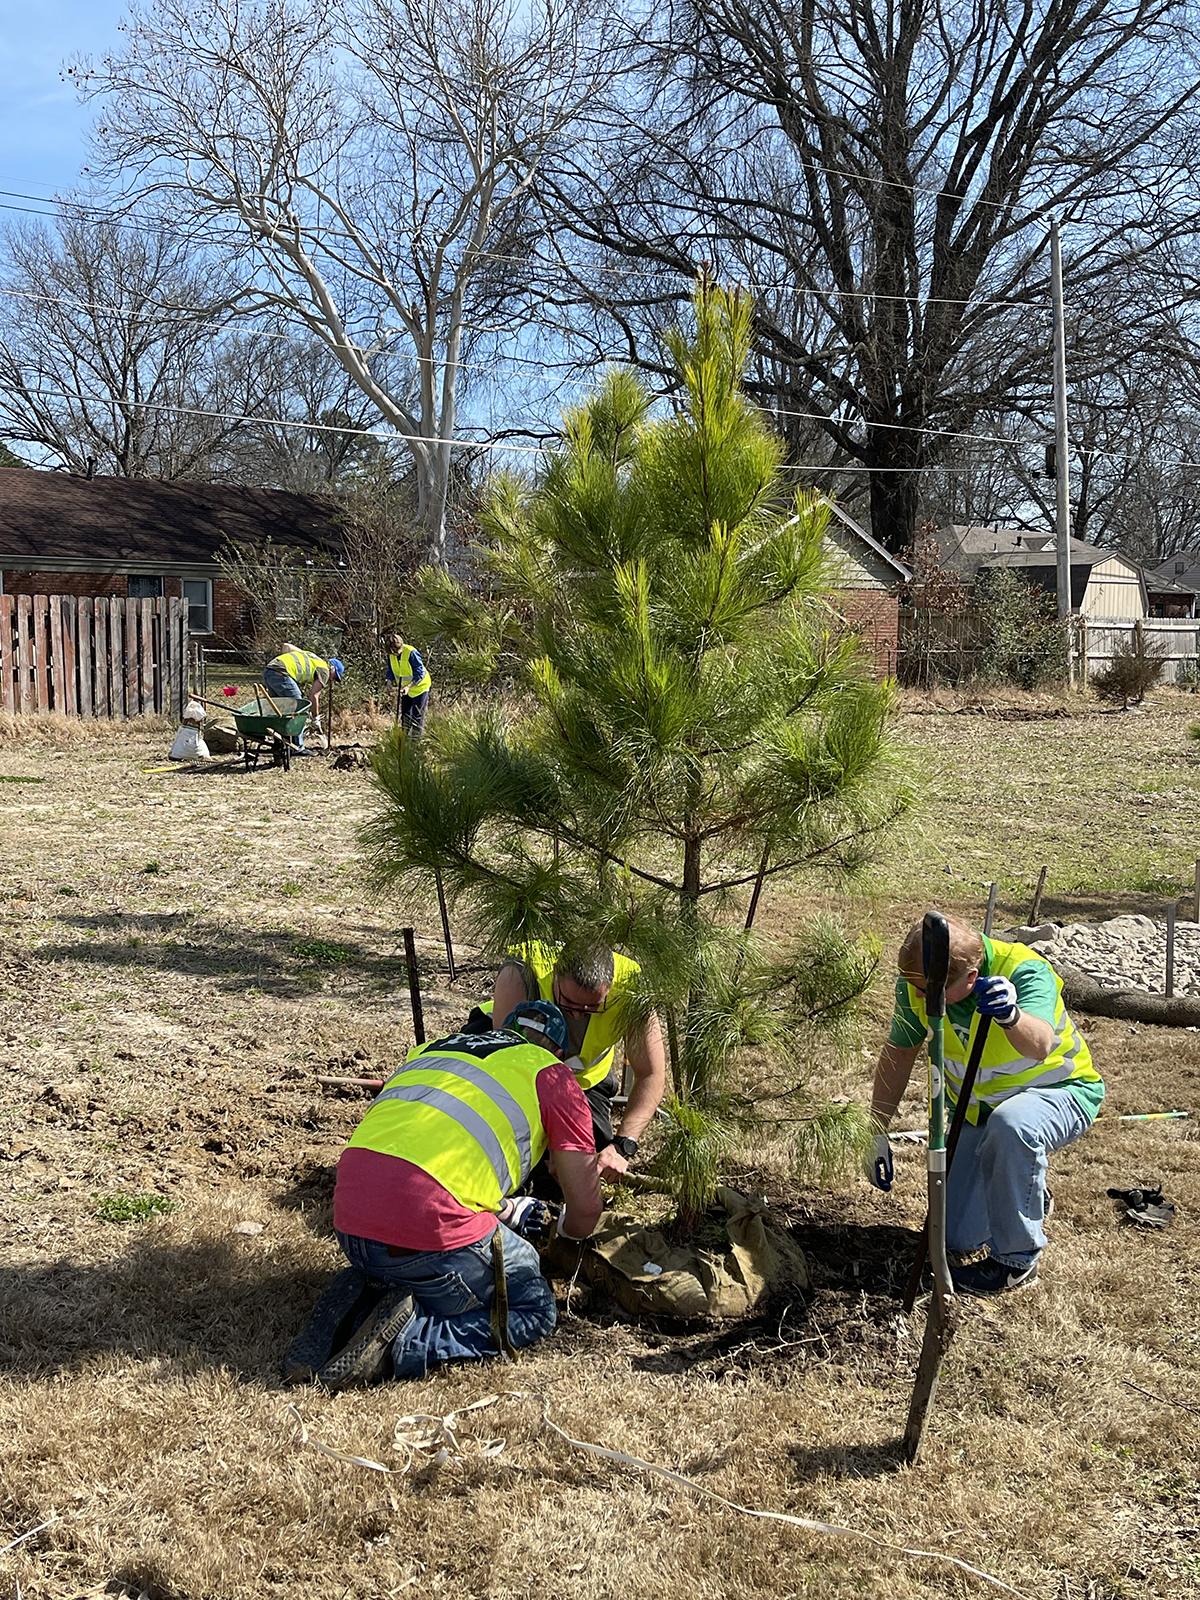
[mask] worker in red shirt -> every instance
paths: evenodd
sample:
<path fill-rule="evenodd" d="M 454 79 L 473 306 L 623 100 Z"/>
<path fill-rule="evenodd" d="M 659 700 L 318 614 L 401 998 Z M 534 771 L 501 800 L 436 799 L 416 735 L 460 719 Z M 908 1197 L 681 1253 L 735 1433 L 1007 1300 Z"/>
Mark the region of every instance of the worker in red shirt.
<path fill-rule="evenodd" d="M 556 1005 L 538 1000 L 522 1002 L 493 1033 L 455 1035 L 416 1047 L 373 1102 L 340 1159 L 334 1201 L 334 1228 L 350 1266 L 337 1275 L 284 1361 L 284 1379 L 298 1382 L 315 1376 L 332 1390 L 395 1376 L 423 1376 L 435 1363 L 485 1358 L 533 1343 L 553 1331 L 557 1311 L 534 1244 L 553 1235 L 580 1242 L 591 1234 L 602 1210 L 591 1114 L 570 1068 L 561 1060 L 568 1048 L 568 1024 Z M 548 1150 L 564 1199 L 557 1211 L 542 1200 L 513 1197 Z"/>

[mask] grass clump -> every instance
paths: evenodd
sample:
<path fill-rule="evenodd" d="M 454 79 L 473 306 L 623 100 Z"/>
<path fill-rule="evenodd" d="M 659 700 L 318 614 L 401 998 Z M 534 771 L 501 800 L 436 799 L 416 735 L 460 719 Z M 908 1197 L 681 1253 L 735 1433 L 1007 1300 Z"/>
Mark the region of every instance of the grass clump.
<path fill-rule="evenodd" d="M 154 1216 L 168 1214 L 176 1209 L 176 1203 L 162 1195 L 141 1193 L 121 1193 L 98 1196 L 92 1212 L 98 1220 L 111 1223 L 121 1223 L 145 1221 Z"/>

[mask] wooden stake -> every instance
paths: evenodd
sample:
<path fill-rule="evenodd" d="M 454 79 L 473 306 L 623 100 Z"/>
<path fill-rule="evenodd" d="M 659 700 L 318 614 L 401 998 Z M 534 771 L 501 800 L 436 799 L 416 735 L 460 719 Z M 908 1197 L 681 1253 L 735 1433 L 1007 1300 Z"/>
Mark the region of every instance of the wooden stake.
<path fill-rule="evenodd" d="M 1029 919 L 1029 925 L 1033 926 L 1037 924 L 1043 894 L 1046 882 L 1048 869 L 1044 864 L 1040 870 Z"/>
<path fill-rule="evenodd" d="M 1200 859 L 1195 862 L 1192 919 L 1194 923 L 1200 924 Z"/>
<path fill-rule="evenodd" d="M 402 929 L 415 1039 L 416 1044 L 423 1044 L 426 1038 L 424 1024 L 419 974 L 416 957 L 414 929 L 410 927 Z"/>
<path fill-rule="evenodd" d="M 997 902 L 998 884 L 994 881 L 990 883 L 983 927 L 983 934 L 991 936 Z"/>
<path fill-rule="evenodd" d="M 360 1077 L 318 1074 L 315 1081 L 323 1086 L 350 1087 L 372 1090 L 378 1092 L 383 1086 L 386 1080 L 379 1078 Z"/>
<path fill-rule="evenodd" d="M 1169 999 L 1173 996 L 1174 984 L 1175 934 L 1177 907 L 1173 901 L 1166 908 L 1166 950 L 1165 973 L 1165 995 Z"/>

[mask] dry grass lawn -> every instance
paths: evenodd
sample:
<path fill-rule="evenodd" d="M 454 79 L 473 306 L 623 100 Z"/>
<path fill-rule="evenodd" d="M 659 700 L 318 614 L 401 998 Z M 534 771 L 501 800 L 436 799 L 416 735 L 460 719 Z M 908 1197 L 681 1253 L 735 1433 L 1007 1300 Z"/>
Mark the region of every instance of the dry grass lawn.
<path fill-rule="evenodd" d="M 399 927 L 418 928 L 431 1033 L 460 1021 L 484 976 L 444 982 L 434 906 L 371 903 L 363 889 L 354 830 L 373 804 L 366 777 L 311 760 L 282 772 L 160 772 L 170 732 L 145 730 L 103 738 L 7 728 L 0 743 L 0 1593 L 34 1600 L 144 1593 L 157 1600 L 429 1596 L 595 1600 L 608 1595 L 910 1600 L 988 1592 L 962 1570 L 739 1515 L 693 1491 L 581 1453 L 544 1425 L 669 1467 L 741 1505 L 844 1524 L 891 1542 L 964 1558 L 1041 1600 L 1185 1597 L 1200 1585 L 1200 1033 L 1086 1022 L 1111 1095 L 1100 1125 L 1057 1165 L 1052 1243 L 1037 1293 L 969 1308 L 942 1378 L 925 1464 L 906 1471 L 896 1456 L 920 1336 L 895 1302 L 921 1215 L 923 1157 L 906 1145 L 890 1200 L 854 1180 L 821 1192 L 790 1184 L 767 1162 L 758 1171 L 811 1255 L 815 1290 L 757 1326 L 691 1336 L 625 1325 L 577 1296 L 556 1337 L 514 1366 L 448 1370 L 424 1383 L 335 1397 L 278 1385 L 275 1364 L 337 1256 L 329 1235 L 330 1172 L 362 1102 L 321 1093 L 318 1071 L 386 1072 L 411 1040 Z M 1039 865 L 1051 864 L 1047 912 L 1153 908 L 1188 885 L 1200 838 L 1200 771 L 1185 732 L 1194 701 L 1164 695 L 1150 714 L 1013 720 L 940 712 L 906 715 L 901 728 L 931 789 L 926 813 L 896 840 L 869 896 L 845 902 L 850 921 L 880 927 L 891 955 L 904 924 L 930 902 L 978 913 L 983 881 L 999 875 L 1006 911 L 1024 910 Z M 1118 1226 L 1106 1186 L 1157 1176 L 1180 1208 L 1175 1227 L 1159 1236 Z M 498 1392 L 494 1405 L 463 1414 L 451 1437 L 415 1433 L 407 1414 L 441 1416 Z M 1188 1107 L 1198 1121 L 1119 1125 L 1116 1112 Z M 864 1095 L 870 1067 L 865 1055 L 830 1087 Z M 763 915 L 786 920 L 797 908 L 778 896 Z"/>

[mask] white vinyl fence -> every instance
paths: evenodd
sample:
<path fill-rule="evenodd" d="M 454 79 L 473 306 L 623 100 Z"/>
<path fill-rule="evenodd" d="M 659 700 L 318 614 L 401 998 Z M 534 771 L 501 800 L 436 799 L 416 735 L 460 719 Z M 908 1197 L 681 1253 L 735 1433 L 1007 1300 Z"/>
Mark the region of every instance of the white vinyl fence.
<path fill-rule="evenodd" d="M 1078 654 L 1086 659 L 1088 676 L 1105 669 L 1119 647 L 1133 642 L 1140 632 L 1147 650 L 1164 655 L 1168 659 L 1163 681 L 1178 682 L 1200 673 L 1200 619 L 1178 618 L 1147 618 L 1140 620 L 1080 617 L 1078 625 Z"/>

